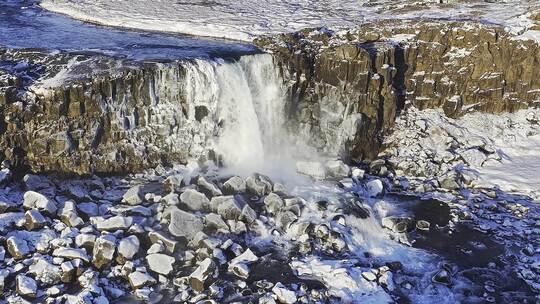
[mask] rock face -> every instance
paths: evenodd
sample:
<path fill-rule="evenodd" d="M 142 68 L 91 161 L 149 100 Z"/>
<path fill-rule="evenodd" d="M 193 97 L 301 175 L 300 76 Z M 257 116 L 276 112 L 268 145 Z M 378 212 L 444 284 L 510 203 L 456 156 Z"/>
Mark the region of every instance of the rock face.
<path fill-rule="evenodd" d="M 421 109 L 431 107 L 442 107 L 448 116 L 458 116 L 472 110 L 491 112 L 513 111 L 538 103 L 540 99 L 540 79 L 534 76 L 534 67 L 540 63 L 540 48 L 534 41 L 515 39 L 502 28 L 461 22 L 441 22 L 401 21 L 382 21 L 353 30 L 335 33 L 327 31 L 307 30 L 301 32 L 257 39 L 256 43 L 263 48 L 272 51 L 289 86 L 289 107 L 293 129 L 309 138 L 312 145 L 327 152 L 353 158 L 374 158 L 379 151 L 382 138 L 389 130 L 399 112 L 408 105 L 413 105 Z"/>

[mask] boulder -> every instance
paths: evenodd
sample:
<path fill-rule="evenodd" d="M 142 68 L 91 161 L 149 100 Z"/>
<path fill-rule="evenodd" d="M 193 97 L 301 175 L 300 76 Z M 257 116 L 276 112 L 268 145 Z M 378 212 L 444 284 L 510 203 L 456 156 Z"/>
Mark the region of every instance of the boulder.
<path fill-rule="evenodd" d="M 142 203 L 143 202 L 143 198 L 142 185 L 136 185 L 127 190 L 125 194 L 124 194 L 122 198 L 122 202 L 127 204 L 130 205 L 138 205 Z"/>
<path fill-rule="evenodd" d="M 84 249 L 80 249 L 70 248 L 61 247 L 54 250 L 52 254 L 53 256 L 58 257 L 74 260 L 75 259 L 79 259 L 89 264 L 90 260 L 90 259 Z"/>
<path fill-rule="evenodd" d="M 222 191 L 214 184 L 209 181 L 202 176 L 200 176 L 197 180 L 197 184 L 202 192 L 209 197 L 219 196 L 223 195 Z"/>
<path fill-rule="evenodd" d="M 208 210 L 210 205 L 210 200 L 204 194 L 197 191 L 193 189 L 186 189 L 180 196 L 180 200 L 183 206 L 189 210 L 194 211 L 199 211 Z"/>
<path fill-rule="evenodd" d="M 192 288 L 196 291 L 200 292 L 205 289 L 205 284 L 208 278 L 213 274 L 216 269 L 216 264 L 211 258 L 207 258 L 201 262 L 198 267 L 189 277 L 189 281 Z"/>
<path fill-rule="evenodd" d="M 245 180 L 238 176 L 234 176 L 230 178 L 223 184 L 223 190 L 224 194 L 229 195 L 233 195 L 243 193 L 246 191 L 246 184 Z"/>
<path fill-rule="evenodd" d="M 246 179 L 246 190 L 248 194 L 255 195 L 261 197 L 271 192 L 273 187 L 271 182 L 269 178 L 263 175 L 259 174 L 253 174 Z"/>
<path fill-rule="evenodd" d="M 130 228 L 133 222 L 133 218 L 131 217 L 118 216 L 114 216 L 107 219 L 99 218 L 92 218 L 95 219 L 95 225 L 97 230 L 102 231 L 109 231 L 126 230 Z"/>
<path fill-rule="evenodd" d="M 109 234 L 107 235 L 103 235 L 96 239 L 93 250 L 92 264 L 98 269 L 102 269 L 110 263 L 113 259 L 115 253 L 116 247 L 116 239 L 113 235 Z"/>
<path fill-rule="evenodd" d="M 34 263 L 29 266 L 27 274 L 32 275 L 35 279 L 43 284 L 48 286 L 56 284 L 61 281 L 61 270 L 59 266 L 50 263 L 42 258 L 38 258 L 32 262 Z"/>
<path fill-rule="evenodd" d="M 136 271 L 128 275 L 128 279 L 131 286 L 134 290 L 147 286 L 155 285 L 154 284 L 158 282 L 151 276 L 147 273 L 139 271 Z"/>
<path fill-rule="evenodd" d="M 280 303 L 291 304 L 295 303 L 297 301 L 297 297 L 294 291 L 292 291 L 286 288 L 282 284 L 278 282 L 272 289 L 272 291 L 276 296 L 278 300 Z"/>
<path fill-rule="evenodd" d="M 173 269 L 173 264 L 175 263 L 175 259 L 173 257 L 163 254 L 158 253 L 154 254 L 151 254 L 146 257 L 146 260 L 150 270 L 157 273 L 167 276 L 172 273 Z"/>
<path fill-rule="evenodd" d="M 178 242 L 161 232 L 155 231 L 151 231 L 148 235 L 148 237 L 153 244 L 160 242 L 163 244 L 169 253 L 174 253 L 176 249 Z"/>
<path fill-rule="evenodd" d="M 35 210 L 28 210 L 25 214 L 25 225 L 28 230 L 34 230 L 43 228 L 47 223 L 47 221 L 39 211 Z"/>
<path fill-rule="evenodd" d="M 49 215 L 55 215 L 57 208 L 56 204 L 45 196 L 37 192 L 31 191 L 26 191 L 23 196 L 24 200 L 23 201 L 23 206 L 27 209 L 34 209 L 45 213 Z"/>
<path fill-rule="evenodd" d="M 23 297 L 34 298 L 36 297 L 37 293 L 37 284 L 35 280 L 27 276 L 21 274 L 16 277 L 16 288 L 17 294 L 18 294 Z"/>
<path fill-rule="evenodd" d="M 121 239 L 118 246 L 118 250 L 117 261 L 122 264 L 126 262 L 125 261 L 133 259 L 138 252 L 139 252 L 140 246 L 140 242 L 137 236 L 133 235 Z"/>
<path fill-rule="evenodd" d="M 30 249 L 26 240 L 19 238 L 15 236 L 10 236 L 6 241 L 7 249 L 11 256 L 13 258 L 17 260 L 22 259 L 29 254 L 31 250 Z"/>
<path fill-rule="evenodd" d="M 204 226 L 202 220 L 197 216 L 187 212 L 180 210 L 176 207 L 172 207 L 170 211 L 170 217 L 169 232 L 173 235 L 177 237 L 181 237 L 185 238 L 189 241 L 199 232 L 203 230 Z"/>
<path fill-rule="evenodd" d="M 382 181 L 378 179 L 377 179 L 367 182 L 366 184 L 366 188 L 367 194 L 371 197 L 377 197 L 384 193 L 384 187 Z"/>

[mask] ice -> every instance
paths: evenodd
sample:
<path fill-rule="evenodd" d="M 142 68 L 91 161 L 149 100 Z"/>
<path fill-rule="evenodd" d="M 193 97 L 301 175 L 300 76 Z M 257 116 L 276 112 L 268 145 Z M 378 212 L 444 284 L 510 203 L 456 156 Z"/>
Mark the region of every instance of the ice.
<path fill-rule="evenodd" d="M 150 2 L 144 0 L 122 1 L 92 0 L 42 0 L 41 6 L 51 11 L 65 14 L 80 20 L 106 25 L 157 31 L 175 32 L 203 36 L 209 36 L 248 41 L 261 34 L 274 34 L 293 31 L 308 27 L 328 27 L 336 30 L 342 27 L 351 27 L 377 19 L 411 19 L 416 18 L 454 20 L 475 20 L 483 23 L 502 25 L 510 32 L 525 38 L 539 38 L 526 33 L 535 25 L 531 19 L 531 12 L 540 7 L 538 1 L 517 0 L 499 1 L 492 3 L 478 0 L 474 1 L 443 1 L 448 3 L 442 3 L 438 0 L 420 1 L 396 1 L 388 0 L 375 2 L 366 0 L 348 1 L 332 0 L 328 1 L 316 0 L 287 1 L 271 0 L 262 1 L 256 0 L 235 1 L 217 0 L 210 2 L 202 0 L 186 1 L 163 0 Z"/>

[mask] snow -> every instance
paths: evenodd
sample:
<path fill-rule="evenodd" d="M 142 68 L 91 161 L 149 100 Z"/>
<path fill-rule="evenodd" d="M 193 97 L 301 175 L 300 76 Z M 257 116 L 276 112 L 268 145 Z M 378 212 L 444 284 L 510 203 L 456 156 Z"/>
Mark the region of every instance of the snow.
<path fill-rule="evenodd" d="M 156 1 L 134 0 L 109 1 L 105 0 L 42 0 L 41 6 L 47 10 L 68 15 L 74 18 L 98 24 L 155 31 L 164 31 L 248 41 L 259 35 L 280 33 L 294 31 L 308 27 L 327 27 L 335 29 L 342 27 L 350 27 L 377 19 L 411 19 L 415 18 L 451 20 L 473 20 L 488 24 L 497 24 L 506 27 L 508 31 L 524 38 L 538 38 L 534 35 L 523 35 L 534 25 L 530 12 L 540 8 L 538 1 L 512 0 L 490 3 L 478 0 L 474 1 L 453 1 L 441 4 L 439 0 L 413 1 L 394 1 L 388 0 L 375 2 L 366 0 L 349 1 L 333 0 L 326 1 L 318 0 L 268 0 L 264 1 L 254 0 L 235 1 L 217 0 L 209 2 L 204 0 L 183 1 L 167 0 Z"/>

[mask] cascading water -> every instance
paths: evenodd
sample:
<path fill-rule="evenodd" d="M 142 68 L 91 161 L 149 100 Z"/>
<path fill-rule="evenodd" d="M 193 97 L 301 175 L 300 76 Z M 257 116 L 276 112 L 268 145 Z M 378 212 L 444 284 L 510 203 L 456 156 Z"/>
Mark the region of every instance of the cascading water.
<path fill-rule="evenodd" d="M 286 121 L 285 117 L 286 95 L 282 80 L 270 54 L 262 54 L 243 57 L 235 62 L 216 61 L 212 62 L 199 60 L 188 66 L 185 88 L 187 104 L 195 106 L 202 104 L 207 106 L 212 116 L 214 139 L 209 144 L 223 159 L 224 164 L 235 171 L 250 172 L 255 171 L 269 173 L 278 167 L 289 167 L 295 157 L 306 156 L 306 146 L 287 132 L 285 127 Z"/>

